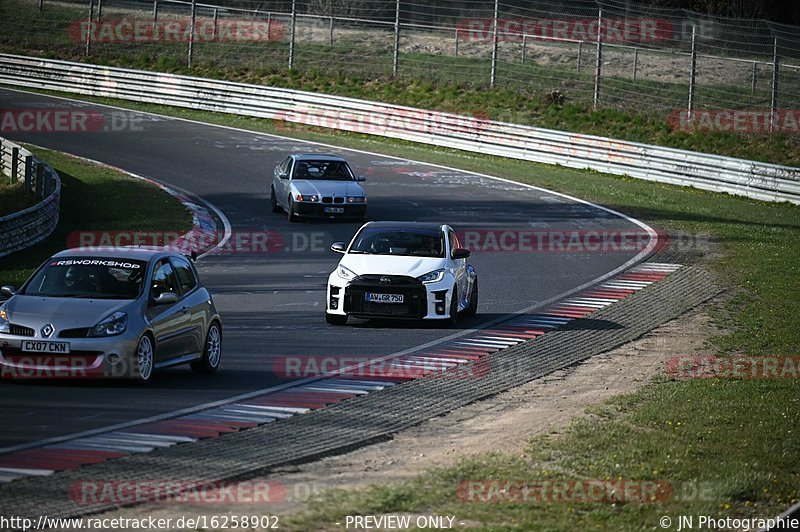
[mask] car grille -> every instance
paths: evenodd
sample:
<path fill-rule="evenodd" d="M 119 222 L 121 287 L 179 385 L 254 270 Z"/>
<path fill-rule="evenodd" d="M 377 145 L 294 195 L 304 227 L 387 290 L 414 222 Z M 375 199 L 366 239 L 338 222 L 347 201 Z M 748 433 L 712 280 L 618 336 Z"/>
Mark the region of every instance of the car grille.
<path fill-rule="evenodd" d="M 90 328 L 76 328 L 72 329 L 68 329 L 62 330 L 59 334 L 59 338 L 86 338 L 91 330 Z"/>
<path fill-rule="evenodd" d="M 349 314 L 380 317 L 396 317 L 423 318 L 427 313 L 427 292 L 421 282 L 414 278 L 405 276 L 366 275 L 357 277 L 347 287 L 345 291 L 344 311 Z M 367 302 L 364 295 L 368 292 L 387 294 L 403 294 L 405 303 L 400 304 Z M 385 284 L 380 283 L 380 278 L 388 278 L 391 283 Z"/>
<path fill-rule="evenodd" d="M 31 337 L 35 336 L 35 330 L 32 328 L 11 323 L 10 326 L 10 334 L 16 336 Z"/>
<path fill-rule="evenodd" d="M 322 199 L 322 203 L 330 204 L 331 203 L 341 204 L 344 203 L 344 197 L 323 197 Z"/>

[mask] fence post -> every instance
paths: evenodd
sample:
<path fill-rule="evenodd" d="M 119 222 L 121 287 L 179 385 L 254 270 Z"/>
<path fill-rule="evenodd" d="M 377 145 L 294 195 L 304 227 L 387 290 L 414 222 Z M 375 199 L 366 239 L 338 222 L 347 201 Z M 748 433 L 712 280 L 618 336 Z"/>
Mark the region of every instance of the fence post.
<path fill-rule="evenodd" d="M 333 8 L 333 4 L 331 1 L 329 12 L 329 33 L 328 40 L 329 46 L 333 46 L 334 38 L 334 21 Z"/>
<path fill-rule="evenodd" d="M 455 57 L 458 57 L 459 51 L 459 31 L 457 27 L 455 30 L 455 48 L 454 53 Z"/>
<path fill-rule="evenodd" d="M 578 53 L 577 62 L 576 73 L 580 73 L 582 65 L 582 53 L 583 41 L 579 41 L 578 46 Z"/>
<path fill-rule="evenodd" d="M 593 96 L 593 107 L 595 110 L 598 108 L 600 96 L 600 86 L 602 71 L 602 9 L 598 9 L 597 40 L 596 61 L 594 87 Z"/>
<path fill-rule="evenodd" d="M 751 86 L 751 97 L 753 97 L 755 92 L 756 87 L 757 71 L 757 62 L 753 61 L 752 71 Z"/>
<path fill-rule="evenodd" d="M 218 8 L 215 7 L 213 11 L 213 22 L 212 35 L 211 39 L 212 41 L 216 41 L 217 37 L 218 25 Z M 267 39 L 269 39 L 269 30 L 267 33 Z"/>
<path fill-rule="evenodd" d="M 494 87 L 496 79 L 498 48 L 498 38 L 499 30 L 498 26 L 499 10 L 499 0 L 495 0 L 494 4 L 493 25 L 492 55 L 491 60 L 490 86 Z"/>
<path fill-rule="evenodd" d="M 192 0 L 191 5 L 191 11 L 190 32 L 188 46 L 188 67 L 192 67 L 193 60 L 194 44 L 195 39 L 196 19 L 196 0 Z"/>
<path fill-rule="evenodd" d="M 155 33 L 158 17 L 158 0 L 154 0 L 153 3 L 153 29 L 155 35 Z"/>
<path fill-rule="evenodd" d="M 31 193 L 32 189 L 32 177 L 33 173 L 32 164 L 32 156 L 25 156 L 24 163 L 24 184 L 23 188 L 25 193 Z"/>
<path fill-rule="evenodd" d="M 774 40 L 773 65 L 772 87 L 771 92 L 770 129 L 769 127 L 770 132 L 774 132 L 778 103 L 778 92 L 779 70 L 778 40 L 776 36 Z"/>
<path fill-rule="evenodd" d="M 400 0 L 396 0 L 395 11 L 394 38 L 393 65 L 392 76 L 396 78 L 399 68 L 399 58 L 400 36 Z"/>
<path fill-rule="evenodd" d="M 289 49 L 288 68 L 291 69 L 294 67 L 295 44 L 296 32 L 296 0 L 292 0 L 291 5 L 291 25 L 290 36 Z"/>
<path fill-rule="evenodd" d="M 85 51 L 85 55 L 88 56 L 90 55 L 91 47 L 91 37 L 93 29 L 94 7 L 94 0 L 89 0 L 89 15 L 87 29 Z"/>
<path fill-rule="evenodd" d="M 690 78 L 689 82 L 688 109 L 687 117 L 689 121 L 691 121 L 695 103 L 696 83 L 696 70 L 697 54 L 696 31 L 696 26 L 692 26 L 691 56 Z"/>
<path fill-rule="evenodd" d="M 97 20 L 98 22 L 101 21 L 102 15 L 102 11 L 103 7 L 102 0 L 98 0 L 97 15 Z"/>
<path fill-rule="evenodd" d="M 39 0 L 38 6 L 39 10 L 39 11 L 43 11 L 43 6 L 44 0 Z"/>
<path fill-rule="evenodd" d="M 12 184 L 16 183 L 18 179 L 19 150 L 19 147 L 13 147 L 11 154 L 11 174 L 10 178 Z"/>
<path fill-rule="evenodd" d="M 525 63 L 526 55 L 527 39 L 527 35 L 523 33 L 522 42 L 522 46 L 521 63 L 523 64 Z"/>
<path fill-rule="evenodd" d="M 268 40 L 272 40 L 271 26 L 272 22 L 271 12 L 267 12 L 267 30 Z"/>
<path fill-rule="evenodd" d="M 36 164 L 35 187 L 35 192 L 40 198 L 44 199 L 44 163 L 40 162 Z"/>
<path fill-rule="evenodd" d="M 634 56 L 632 74 L 632 80 L 635 84 L 637 78 L 638 60 L 638 48 L 634 48 Z"/>

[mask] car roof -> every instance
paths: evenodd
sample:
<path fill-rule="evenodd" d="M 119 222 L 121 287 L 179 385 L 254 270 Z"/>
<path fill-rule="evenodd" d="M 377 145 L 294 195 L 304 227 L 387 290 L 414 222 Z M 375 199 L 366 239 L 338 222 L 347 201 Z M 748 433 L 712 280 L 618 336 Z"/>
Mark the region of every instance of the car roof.
<path fill-rule="evenodd" d="M 418 229 L 437 230 L 441 230 L 446 224 L 431 222 L 420 222 L 398 221 L 372 221 L 364 225 L 371 228 L 409 229 Z"/>
<path fill-rule="evenodd" d="M 116 259 L 127 259 L 148 261 L 155 257 L 174 255 L 180 255 L 180 253 L 170 251 L 162 248 L 150 247 L 88 247 L 84 248 L 73 248 L 61 251 L 51 258 L 59 258 L 79 256 L 89 256 L 102 257 Z"/>
<path fill-rule="evenodd" d="M 292 156 L 298 161 L 318 160 L 341 161 L 346 162 L 344 158 L 340 156 L 331 154 L 317 153 L 307 153 L 305 154 L 293 154 Z"/>

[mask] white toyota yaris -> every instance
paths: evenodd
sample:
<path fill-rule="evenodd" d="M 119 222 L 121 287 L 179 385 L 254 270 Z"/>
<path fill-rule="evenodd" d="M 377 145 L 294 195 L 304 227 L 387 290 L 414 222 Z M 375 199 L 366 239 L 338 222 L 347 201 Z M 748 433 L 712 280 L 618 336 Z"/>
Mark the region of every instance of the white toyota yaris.
<path fill-rule="evenodd" d="M 447 225 L 433 223 L 389 222 L 368 222 L 361 227 L 349 244 L 335 242 L 330 249 L 344 255 L 335 270 L 330 274 L 327 288 L 326 319 L 329 324 L 345 325 L 349 316 L 361 318 L 387 318 L 445 320 L 451 325 L 455 324 L 459 314 L 473 315 L 477 312 L 478 298 L 478 286 L 477 273 L 467 260 L 471 253 L 461 245 L 454 230 Z"/>

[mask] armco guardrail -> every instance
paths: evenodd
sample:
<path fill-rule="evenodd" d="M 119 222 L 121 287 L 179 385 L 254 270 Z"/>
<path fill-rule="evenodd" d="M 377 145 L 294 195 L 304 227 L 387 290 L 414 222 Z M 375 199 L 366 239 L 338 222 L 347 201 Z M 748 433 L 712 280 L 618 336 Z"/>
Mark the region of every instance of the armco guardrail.
<path fill-rule="evenodd" d="M 42 240 L 50 235 L 58 224 L 61 188 L 60 176 L 51 167 L 24 148 L 0 137 L 0 179 L 8 179 L 13 183 L 23 179 L 25 192 L 37 195 L 42 200 L 34 206 L 0 218 L 0 257 L 26 248 Z"/>
<path fill-rule="evenodd" d="M 0 54 L 0 84 L 46 89 L 274 119 L 395 138 L 492 155 L 604 172 L 660 182 L 740 195 L 767 201 L 788 201 L 800 204 L 800 168 L 783 166 L 622 141 L 588 135 L 576 134 L 335 96 L 216 80 L 28 57 Z"/>

